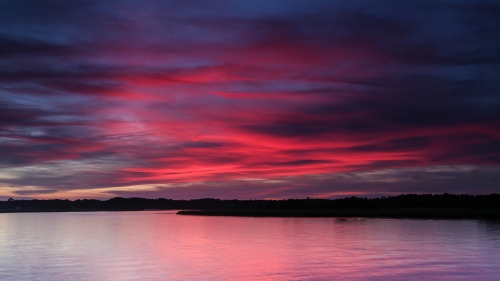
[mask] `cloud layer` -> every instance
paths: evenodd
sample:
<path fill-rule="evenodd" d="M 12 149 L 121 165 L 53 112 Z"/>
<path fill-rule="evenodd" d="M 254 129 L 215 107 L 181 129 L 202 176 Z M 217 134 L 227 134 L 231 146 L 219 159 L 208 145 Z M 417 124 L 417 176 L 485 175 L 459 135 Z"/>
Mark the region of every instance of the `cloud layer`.
<path fill-rule="evenodd" d="M 348 3 L 336 1 L 184 1 L 32 1 L 0 2 L 0 196 L 46 198 L 131 196 L 193 198 L 207 197 L 244 198 L 329 197 L 353 194 L 391 194 L 417 192 L 491 193 L 500 188 L 496 172 L 500 167 L 500 24 L 500 4 L 495 1 L 352 1 Z"/>

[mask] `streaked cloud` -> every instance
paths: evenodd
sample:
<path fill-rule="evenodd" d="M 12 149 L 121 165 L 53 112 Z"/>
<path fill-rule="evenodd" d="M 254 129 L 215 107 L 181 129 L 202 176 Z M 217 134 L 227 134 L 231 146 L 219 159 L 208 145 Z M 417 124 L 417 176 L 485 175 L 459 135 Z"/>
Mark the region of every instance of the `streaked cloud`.
<path fill-rule="evenodd" d="M 0 3 L 0 197 L 91 197 L 132 196 L 191 198 L 209 197 L 244 198 L 329 197 L 346 194 L 374 194 L 435 192 L 489 193 L 499 187 L 496 181 L 487 181 L 500 165 L 500 97 L 499 4 L 493 1 L 357 1 L 353 2 L 323 1 L 154 1 L 40 1 L 21 0 Z"/>

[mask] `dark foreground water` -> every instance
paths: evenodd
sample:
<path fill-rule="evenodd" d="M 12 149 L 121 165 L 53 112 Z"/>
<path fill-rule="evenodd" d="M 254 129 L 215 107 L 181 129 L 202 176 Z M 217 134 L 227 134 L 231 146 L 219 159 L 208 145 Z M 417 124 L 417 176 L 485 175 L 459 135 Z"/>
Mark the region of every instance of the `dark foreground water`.
<path fill-rule="evenodd" d="M 500 222 L 475 220 L 442 220 L 335 218 L 266 218 L 179 216 L 170 211 L 139 212 L 40 213 L 0 213 L 0 280 L 368 280 L 500 280 Z"/>

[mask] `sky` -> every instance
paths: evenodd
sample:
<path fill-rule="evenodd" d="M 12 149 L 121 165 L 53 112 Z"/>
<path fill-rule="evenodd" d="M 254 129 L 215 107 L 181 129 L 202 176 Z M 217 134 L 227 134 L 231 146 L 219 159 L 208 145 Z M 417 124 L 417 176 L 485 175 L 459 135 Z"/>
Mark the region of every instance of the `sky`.
<path fill-rule="evenodd" d="M 352 196 L 386 196 L 411 193 L 491 194 L 500 190 L 500 2 L 495 0 L 457 1 L 453 0 L 385 1 L 285 0 L 191 1 L 169 0 L 118 1 L 64 0 L 0 0 L 0 198 L 23 199 L 139 197 L 185 199 L 205 198 L 242 199 L 333 198 Z"/>

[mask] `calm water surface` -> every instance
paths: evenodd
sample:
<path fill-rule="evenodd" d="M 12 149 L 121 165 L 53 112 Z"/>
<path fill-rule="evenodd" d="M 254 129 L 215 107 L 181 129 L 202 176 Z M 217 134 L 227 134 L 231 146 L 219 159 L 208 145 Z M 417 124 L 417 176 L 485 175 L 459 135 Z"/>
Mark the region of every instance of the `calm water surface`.
<path fill-rule="evenodd" d="M 368 280 L 500 280 L 500 222 L 475 220 L 441 220 L 330 218 L 259 218 L 180 216 L 171 211 L 147 211 L 143 212 L 35 213 L 18 213 L 0 214 L 0 280 Z"/>

